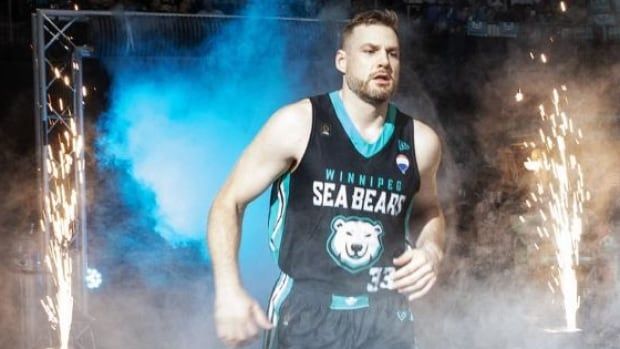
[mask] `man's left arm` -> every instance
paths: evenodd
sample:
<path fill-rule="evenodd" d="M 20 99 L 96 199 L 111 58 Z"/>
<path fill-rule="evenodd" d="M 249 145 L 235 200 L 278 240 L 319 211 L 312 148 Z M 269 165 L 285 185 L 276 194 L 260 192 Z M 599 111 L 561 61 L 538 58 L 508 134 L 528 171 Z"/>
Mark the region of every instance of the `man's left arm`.
<path fill-rule="evenodd" d="M 437 279 L 439 265 L 443 257 L 443 252 L 445 241 L 445 220 L 439 202 L 437 194 L 436 175 L 441 159 L 441 143 L 437 135 L 431 128 L 420 122 L 416 122 L 414 139 L 417 162 L 420 175 L 420 189 L 414 199 L 414 205 L 409 226 L 410 226 L 409 237 L 419 232 L 415 247 L 407 250 L 393 261 L 397 268 L 394 274 L 394 287 L 399 292 L 406 295 L 410 301 L 421 297 L 429 291 Z"/>

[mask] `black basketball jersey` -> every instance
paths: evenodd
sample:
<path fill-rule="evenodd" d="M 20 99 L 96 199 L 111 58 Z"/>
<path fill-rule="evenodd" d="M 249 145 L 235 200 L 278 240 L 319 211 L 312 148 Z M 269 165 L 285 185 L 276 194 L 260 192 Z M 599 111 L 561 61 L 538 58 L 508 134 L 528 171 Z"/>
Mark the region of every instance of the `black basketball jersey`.
<path fill-rule="evenodd" d="M 306 150 L 297 168 L 292 172 L 286 173 L 274 183 L 271 192 L 269 224 L 270 246 L 282 271 L 296 282 L 308 281 L 338 294 L 351 295 L 381 292 L 390 288 L 391 275 L 395 270 L 392 260 L 406 250 L 406 232 L 414 194 L 419 190 L 420 179 L 415 156 L 413 136 L 413 120 L 390 103 L 381 134 L 373 144 L 369 143 L 361 137 L 347 114 L 338 91 L 309 98 L 312 105 L 312 129 Z"/>

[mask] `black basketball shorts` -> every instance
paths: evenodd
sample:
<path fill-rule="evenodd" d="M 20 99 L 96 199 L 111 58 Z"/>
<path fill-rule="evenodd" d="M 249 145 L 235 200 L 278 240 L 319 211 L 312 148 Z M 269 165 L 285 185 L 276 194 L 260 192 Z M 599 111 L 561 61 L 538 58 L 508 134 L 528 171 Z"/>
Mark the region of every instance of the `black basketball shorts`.
<path fill-rule="evenodd" d="M 384 293 L 380 295 L 368 295 L 354 296 L 333 294 L 305 284 L 295 283 L 288 286 L 281 286 L 281 279 L 275 288 L 270 301 L 269 313 L 271 320 L 277 325 L 270 331 L 266 332 L 263 345 L 265 349 L 415 349 L 414 318 L 406 298 L 398 293 Z"/>

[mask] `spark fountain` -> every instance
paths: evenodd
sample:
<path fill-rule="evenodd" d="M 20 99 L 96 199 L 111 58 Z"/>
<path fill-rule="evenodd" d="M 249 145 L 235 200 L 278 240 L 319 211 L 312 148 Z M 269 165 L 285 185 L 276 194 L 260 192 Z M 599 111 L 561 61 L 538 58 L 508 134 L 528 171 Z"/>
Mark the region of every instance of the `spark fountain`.
<path fill-rule="evenodd" d="M 41 303 L 47 315 L 52 329 L 57 333 L 59 349 L 68 349 L 73 317 L 73 309 L 74 301 L 72 289 L 72 271 L 73 261 L 71 248 L 75 235 L 78 202 L 75 187 L 77 183 L 83 181 L 83 166 L 78 155 L 81 153 L 83 144 L 82 136 L 78 134 L 74 120 L 69 118 L 69 128 L 60 139 L 58 151 L 55 155 L 51 145 L 47 145 L 47 160 L 45 164 L 45 169 L 51 177 L 50 194 L 44 198 L 44 209 L 42 223 L 43 230 L 48 229 L 49 239 L 45 263 L 51 275 L 52 285 L 50 293 Z M 74 169 L 77 169 L 77 177 L 75 174 Z"/>
<path fill-rule="evenodd" d="M 542 239 L 549 239 L 554 246 L 556 263 L 552 268 L 552 276 L 547 285 L 554 294 L 559 288 L 564 309 L 565 326 L 557 329 L 550 329 L 549 332 L 578 332 L 577 321 L 577 313 L 580 303 L 576 270 L 579 264 L 579 247 L 583 226 L 583 203 L 590 198 L 585 188 L 582 168 L 574 152 L 578 148 L 583 135 L 581 129 L 576 128 L 572 120 L 561 107 L 569 102 L 565 95 L 561 96 L 557 89 L 554 89 L 551 100 L 553 105 L 553 112 L 548 115 L 543 104 L 539 106 L 539 113 L 544 126 L 538 130 L 539 142 L 525 142 L 524 147 L 533 149 L 532 154 L 539 154 L 534 158 L 529 156 L 524 164 L 525 168 L 535 173 L 537 182 L 535 187 L 525 204 L 529 209 L 537 211 L 540 218 L 540 224 L 537 228 L 538 236 Z M 563 94 L 567 91 L 566 86 L 561 86 Z"/>

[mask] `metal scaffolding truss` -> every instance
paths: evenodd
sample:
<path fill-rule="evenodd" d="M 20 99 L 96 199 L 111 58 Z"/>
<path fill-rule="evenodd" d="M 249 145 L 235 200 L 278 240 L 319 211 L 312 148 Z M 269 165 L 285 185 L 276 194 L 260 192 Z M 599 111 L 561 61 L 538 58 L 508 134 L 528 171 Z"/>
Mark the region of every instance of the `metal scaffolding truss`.
<path fill-rule="evenodd" d="M 40 204 L 43 213 L 45 198 L 49 197 L 52 178 L 45 167 L 48 163 L 59 161 L 47 151 L 47 146 L 58 147 L 57 138 L 68 132 L 73 136 L 84 135 L 83 107 L 85 91 L 82 83 L 83 57 L 89 56 L 91 50 L 75 42 L 71 29 L 85 17 L 77 14 L 69 17 L 55 16 L 47 11 L 38 10 L 32 17 L 33 53 L 33 66 L 35 89 L 35 116 Z M 87 252 L 86 209 L 84 167 L 84 146 L 78 151 L 73 153 L 72 178 L 71 182 L 77 198 L 77 214 L 72 224 L 74 237 L 69 249 L 74 262 L 72 267 L 74 276 L 72 281 L 76 312 L 71 341 L 72 348 L 94 348 L 94 340 L 89 321 L 87 295 L 84 278 L 87 267 Z M 47 248 L 50 238 L 50 218 L 42 213 L 42 246 Z M 32 341 L 41 336 L 40 331 L 34 324 L 28 324 L 24 334 Z M 72 130 L 71 122 L 77 126 Z M 48 281 L 48 289 L 52 283 Z"/>

